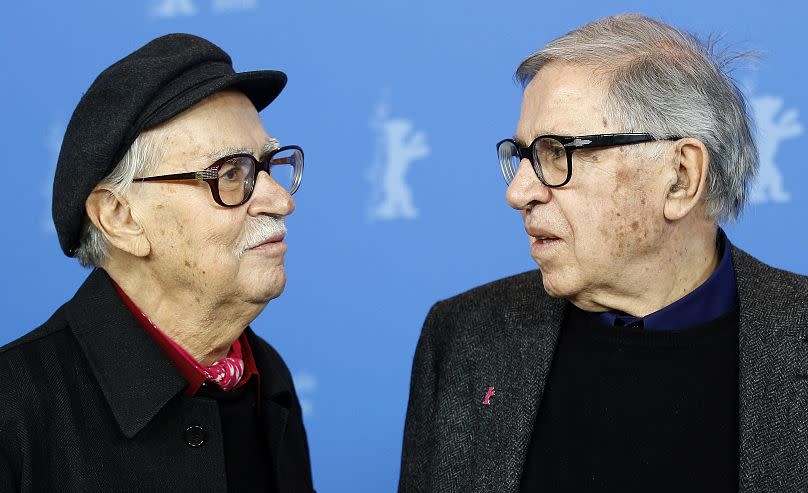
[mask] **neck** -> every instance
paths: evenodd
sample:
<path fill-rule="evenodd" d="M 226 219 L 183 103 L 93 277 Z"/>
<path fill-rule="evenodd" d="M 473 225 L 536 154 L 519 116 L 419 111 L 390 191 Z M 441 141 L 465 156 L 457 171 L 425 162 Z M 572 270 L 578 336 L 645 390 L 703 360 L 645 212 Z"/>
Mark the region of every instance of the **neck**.
<path fill-rule="evenodd" d="M 199 293 L 191 293 L 176 289 L 165 289 L 159 282 L 129 266 L 123 269 L 119 262 L 110 261 L 104 268 L 110 276 L 149 319 L 167 336 L 180 346 L 201 364 L 208 365 L 221 358 L 225 357 L 233 343 L 240 337 L 247 325 L 257 317 L 263 307 L 248 303 L 238 304 L 221 300 L 211 300 Z"/>
<path fill-rule="evenodd" d="M 606 285 L 587 293 L 583 293 L 570 301 L 581 309 L 594 312 L 603 311 L 618 311 L 639 317 L 644 317 L 669 305 L 687 295 L 706 281 L 718 266 L 720 255 L 716 248 L 717 226 L 712 223 L 706 223 L 696 228 L 690 228 L 674 231 L 660 240 L 660 247 L 653 252 L 626 263 L 613 284 Z"/>

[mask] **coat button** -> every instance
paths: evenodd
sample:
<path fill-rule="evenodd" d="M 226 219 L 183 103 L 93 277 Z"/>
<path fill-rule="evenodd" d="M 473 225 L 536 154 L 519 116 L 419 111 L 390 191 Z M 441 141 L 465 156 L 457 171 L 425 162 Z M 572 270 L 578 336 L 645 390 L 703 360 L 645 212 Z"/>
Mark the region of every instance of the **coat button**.
<path fill-rule="evenodd" d="M 204 444 L 206 436 L 205 435 L 205 431 L 203 427 L 198 425 L 192 425 L 187 428 L 184 433 L 184 438 L 187 445 L 194 448 L 199 447 Z"/>

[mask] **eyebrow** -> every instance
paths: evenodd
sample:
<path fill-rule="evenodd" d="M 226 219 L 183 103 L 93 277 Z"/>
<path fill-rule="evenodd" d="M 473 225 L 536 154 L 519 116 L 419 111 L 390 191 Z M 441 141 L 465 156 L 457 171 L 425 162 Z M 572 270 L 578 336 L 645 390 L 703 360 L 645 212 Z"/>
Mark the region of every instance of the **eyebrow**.
<path fill-rule="evenodd" d="M 224 157 L 236 154 L 246 154 L 253 155 L 254 151 L 250 148 L 233 146 L 231 147 L 220 148 L 210 152 L 205 155 L 206 159 L 212 161 L 216 161 Z M 279 147 L 279 141 L 273 137 L 269 137 L 263 144 L 258 158 L 262 159 L 272 151 Z"/>
<path fill-rule="evenodd" d="M 219 148 L 206 154 L 205 157 L 210 160 L 215 161 L 226 156 L 237 154 L 252 154 L 252 150 L 242 147 L 227 147 L 225 148 Z"/>
<path fill-rule="evenodd" d="M 274 150 L 280 147 L 280 144 L 278 140 L 270 136 L 267 141 L 263 144 L 260 156 L 261 159 L 265 158 L 266 156 Z"/>

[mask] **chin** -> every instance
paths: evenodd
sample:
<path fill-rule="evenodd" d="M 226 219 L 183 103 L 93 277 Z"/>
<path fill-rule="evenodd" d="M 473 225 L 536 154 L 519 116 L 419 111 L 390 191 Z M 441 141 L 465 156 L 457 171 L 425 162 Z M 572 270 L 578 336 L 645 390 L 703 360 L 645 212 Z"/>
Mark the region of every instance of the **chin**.
<path fill-rule="evenodd" d="M 251 295 L 248 297 L 257 303 L 266 303 L 280 296 L 284 291 L 286 283 L 286 277 L 285 272 L 281 267 L 280 272 L 275 271 L 266 273 L 264 276 L 256 277 L 250 286 Z"/>
<path fill-rule="evenodd" d="M 259 298 L 264 302 L 268 302 L 274 299 L 279 297 L 283 292 L 285 288 L 285 278 L 281 283 L 277 284 L 273 283 L 274 284 L 266 286 L 259 294 Z"/>
<path fill-rule="evenodd" d="M 278 286 L 274 286 L 266 293 L 267 301 L 274 299 L 280 296 L 283 292 L 285 288 L 285 280 Z"/>
<path fill-rule="evenodd" d="M 543 286 L 548 295 L 555 298 L 563 298 L 567 299 L 572 297 L 579 291 L 574 284 L 575 283 L 570 282 L 571 276 L 564 276 L 563 274 L 556 272 L 545 272 L 545 270 L 540 270 L 541 273 Z"/>

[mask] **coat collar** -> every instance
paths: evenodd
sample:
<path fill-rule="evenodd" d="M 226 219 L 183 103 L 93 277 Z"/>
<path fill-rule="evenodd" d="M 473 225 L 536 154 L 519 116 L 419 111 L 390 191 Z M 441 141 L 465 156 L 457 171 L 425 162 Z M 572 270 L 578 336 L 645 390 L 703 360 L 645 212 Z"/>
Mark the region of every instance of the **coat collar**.
<path fill-rule="evenodd" d="M 117 294 L 111 279 L 103 269 L 95 269 L 85 281 L 71 301 L 67 303 L 66 310 L 68 321 L 79 344 L 123 434 L 128 438 L 134 437 L 160 410 L 171 399 L 180 393 L 188 383 L 156 344 L 145 332 Z"/>
<path fill-rule="evenodd" d="M 181 373 L 154 341 L 142 328 L 116 292 L 113 282 L 107 273 L 101 269 L 95 269 L 85 281 L 71 301 L 65 305 L 69 323 L 78 342 L 123 434 L 131 439 L 150 422 L 170 400 L 182 392 L 187 384 Z M 282 437 L 292 400 L 291 384 L 286 377 L 285 368 L 280 368 L 280 357 L 248 327 L 246 333 L 261 376 L 260 396 L 265 420 L 270 427 L 270 443 L 274 451 Z"/>

